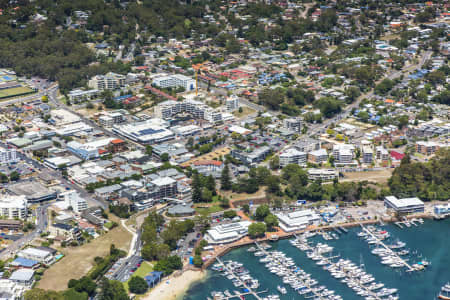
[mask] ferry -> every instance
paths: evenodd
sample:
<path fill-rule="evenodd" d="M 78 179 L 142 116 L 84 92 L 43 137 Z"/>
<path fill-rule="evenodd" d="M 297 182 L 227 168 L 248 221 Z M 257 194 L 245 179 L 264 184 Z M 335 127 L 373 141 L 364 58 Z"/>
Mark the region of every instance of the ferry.
<path fill-rule="evenodd" d="M 450 300 L 450 283 L 447 283 L 446 285 L 442 287 L 440 292 L 438 296 L 439 299 L 448 300 Z"/>

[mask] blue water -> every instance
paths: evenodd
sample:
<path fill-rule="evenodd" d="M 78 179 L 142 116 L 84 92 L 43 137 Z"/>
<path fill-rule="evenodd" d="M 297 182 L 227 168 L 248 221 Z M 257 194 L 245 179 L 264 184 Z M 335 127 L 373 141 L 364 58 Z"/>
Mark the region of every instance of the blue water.
<path fill-rule="evenodd" d="M 435 299 L 441 287 L 450 280 L 450 219 L 443 221 L 434 221 L 428 220 L 422 225 L 401 229 L 392 224 L 387 225 L 382 228 L 392 233 L 388 243 L 398 239 L 406 243 L 406 248 L 413 252 L 417 250 L 417 254 L 410 256 L 409 264 L 413 264 L 422 258 L 426 258 L 432 264 L 424 271 L 408 273 L 382 265 L 379 257 L 371 254 L 367 243 L 357 237 L 356 233 L 361 230 L 357 227 L 349 229 L 349 233 L 341 235 L 339 240 L 324 241 L 322 237 L 316 236 L 310 241 L 326 243 L 334 247 L 333 255 L 338 254 L 343 258 L 349 259 L 358 265 L 362 261 L 366 267 L 366 271 L 374 276 L 377 282 L 383 282 L 387 288 L 398 288 L 400 299 L 417 300 Z M 346 300 L 363 299 L 352 290 L 307 258 L 304 252 L 291 245 L 288 240 L 281 240 L 272 244 L 271 250 L 283 251 L 288 257 L 292 257 L 298 266 L 311 274 L 313 278 L 318 280 L 320 285 L 324 285 L 333 290 Z M 270 294 L 278 294 L 277 285 L 282 284 L 281 279 L 277 276 L 269 272 L 266 268 L 253 253 L 247 252 L 249 246 L 234 250 L 224 256 L 222 260 L 233 260 L 243 263 L 253 277 L 260 280 L 260 290 L 269 289 Z M 205 280 L 192 284 L 183 299 L 187 300 L 203 300 L 210 295 L 212 291 L 238 290 L 227 278 L 212 270 L 208 270 L 208 274 Z M 282 300 L 305 299 L 289 287 L 285 285 L 288 291 L 287 295 L 280 295 Z M 254 299 L 254 296 L 246 296 L 246 299 Z"/>

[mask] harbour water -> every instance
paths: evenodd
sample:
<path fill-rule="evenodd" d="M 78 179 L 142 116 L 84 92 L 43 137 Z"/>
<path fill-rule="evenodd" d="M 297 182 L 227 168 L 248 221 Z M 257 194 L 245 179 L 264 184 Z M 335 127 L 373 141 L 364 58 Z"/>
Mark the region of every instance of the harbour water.
<path fill-rule="evenodd" d="M 392 235 L 389 241 L 393 242 L 398 239 L 406 243 L 406 249 L 410 249 L 411 254 L 408 262 L 412 264 L 424 259 L 429 260 L 430 264 L 424 271 L 407 272 L 403 269 L 396 269 L 381 264 L 378 256 L 371 254 L 371 249 L 365 240 L 358 237 L 357 233 L 361 231 L 360 227 L 350 228 L 347 234 L 341 234 L 339 239 L 326 241 L 320 236 L 315 236 L 309 240 L 313 242 L 322 242 L 334 247 L 333 255 L 340 255 L 341 258 L 348 259 L 358 265 L 363 262 L 366 271 L 390 288 L 396 288 L 400 299 L 417 300 L 436 299 L 440 288 L 446 283 L 450 281 L 450 219 L 440 221 L 425 220 L 424 224 L 401 229 L 392 223 L 381 227 Z M 318 280 L 319 285 L 324 285 L 346 300 L 363 299 L 352 290 L 306 256 L 306 253 L 296 248 L 287 239 L 271 243 L 271 250 L 281 251 L 294 260 L 296 265 Z M 259 263 L 260 257 L 255 257 L 253 253 L 247 251 L 250 246 L 233 250 L 221 258 L 225 261 L 230 260 L 240 262 L 260 282 L 260 290 L 268 289 L 270 294 L 279 294 L 281 299 L 305 299 L 286 284 L 287 294 L 282 295 L 277 292 L 277 285 L 284 285 L 279 277 L 269 272 L 263 263 Z M 216 271 L 208 270 L 207 280 L 193 284 L 184 296 L 183 300 L 205 300 L 210 297 L 212 291 L 239 290 L 239 288 L 234 287 L 231 281 Z M 250 295 L 246 295 L 244 299 L 256 299 Z"/>

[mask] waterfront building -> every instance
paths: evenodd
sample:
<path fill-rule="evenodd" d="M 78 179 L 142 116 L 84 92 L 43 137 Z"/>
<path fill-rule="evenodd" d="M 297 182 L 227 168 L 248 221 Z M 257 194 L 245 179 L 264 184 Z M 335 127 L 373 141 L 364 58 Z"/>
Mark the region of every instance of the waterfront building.
<path fill-rule="evenodd" d="M 279 225 L 282 230 L 286 232 L 290 232 L 300 230 L 305 228 L 310 225 L 318 225 L 320 221 L 320 216 L 311 209 L 302 210 L 288 213 L 279 213 L 275 214 L 279 221 Z"/>
<path fill-rule="evenodd" d="M 407 198 L 398 199 L 397 197 L 393 196 L 387 196 L 384 200 L 384 204 L 387 209 L 391 209 L 395 212 L 399 214 L 404 214 L 413 213 L 424 212 L 425 207 L 424 206 L 424 202 L 422 201 L 418 198 L 417 197 Z"/>
<path fill-rule="evenodd" d="M 245 236 L 248 232 L 248 228 L 252 222 L 249 221 L 242 221 L 242 222 L 223 224 L 213 227 L 207 231 L 205 238 L 209 244 L 218 244 L 229 243 L 237 240 Z"/>
<path fill-rule="evenodd" d="M 434 208 L 434 212 L 437 216 L 441 216 L 450 215 L 450 203 L 445 203 L 447 204 L 443 204 L 435 205 Z"/>

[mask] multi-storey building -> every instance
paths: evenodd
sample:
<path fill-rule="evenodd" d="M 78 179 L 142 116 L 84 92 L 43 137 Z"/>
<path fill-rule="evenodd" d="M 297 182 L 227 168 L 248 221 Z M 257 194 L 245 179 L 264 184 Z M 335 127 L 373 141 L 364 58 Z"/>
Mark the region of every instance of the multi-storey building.
<path fill-rule="evenodd" d="M 438 151 L 441 147 L 442 145 L 438 143 L 434 142 L 419 141 L 417 142 L 416 143 L 416 152 L 418 152 L 425 155 L 431 155 Z"/>
<path fill-rule="evenodd" d="M 335 163 L 344 164 L 349 164 L 353 162 L 355 148 L 354 145 L 350 144 L 335 144 L 333 148 L 333 156 L 335 160 Z"/>
<path fill-rule="evenodd" d="M 18 196 L 10 195 L 2 195 L 0 198 L 0 216 L 7 219 L 26 219 L 28 214 L 27 207 L 28 202 L 25 195 L 16 195 Z"/>
<path fill-rule="evenodd" d="M 381 146 L 377 146 L 376 149 L 376 159 L 379 160 L 384 161 L 388 161 L 389 159 L 389 152 L 385 148 Z"/>
<path fill-rule="evenodd" d="M 15 150 L 14 148 L 8 149 L 0 148 L 0 164 L 7 164 L 16 162 L 20 159 L 17 156 L 16 148 Z"/>
<path fill-rule="evenodd" d="M 118 89 L 125 86 L 126 82 L 126 76 L 120 74 L 112 73 L 114 72 L 110 72 L 104 75 L 97 75 L 92 78 L 91 79 L 88 84 L 89 87 L 94 89 L 101 90 L 113 90 Z"/>
<path fill-rule="evenodd" d="M 286 129 L 295 132 L 299 132 L 301 131 L 302 123 L 302 119 L 298 117 L 296 118 L 288 118 L 283 120 L 283 124 Z"/>
<path fill-rule="evenodd" d="M 178 101 L 169 100 L 158 104 L 155 108 L 155 113 L 156 117 L 164 119 L 168 119 L 179 113 L 186 113 L 191 114 L 193 118 L 198 119 L 203 119 L 208 121 L 212 123 L 217 123 L 222 121 L 222 115 L 221 113 L 199 101 L 188 99 L 190 100 Z"/>
<path fill-rule="evenodd" d="M 367 164 L 371 164 L 373 161 L 373 149 L 369 146 L 365 146 L 363 147 L 362 148 L 362 153 L 363 163 Z"/>
<path fill-rule="evenodd" d="M 280 166 L 283 167 L 289 164 L 297 164 L 302 165 L 306 164 L 307 158 L 307 154 L 304 152 L 299 151 L 294 148 L 290 148 L 280 154 L 279 158 L 280 160 Z"/>
<path fill-rule="evenodd" d="M 195 80 L 189 77 L 180 74 L 176 74 L 174 75 L 164 76 L 156 78 L 153 80 L 153 84 L 158 87 L 163 88 L 183 87 L 186 91 L 190 91 L 194 89 L 195 87 Z"/>

